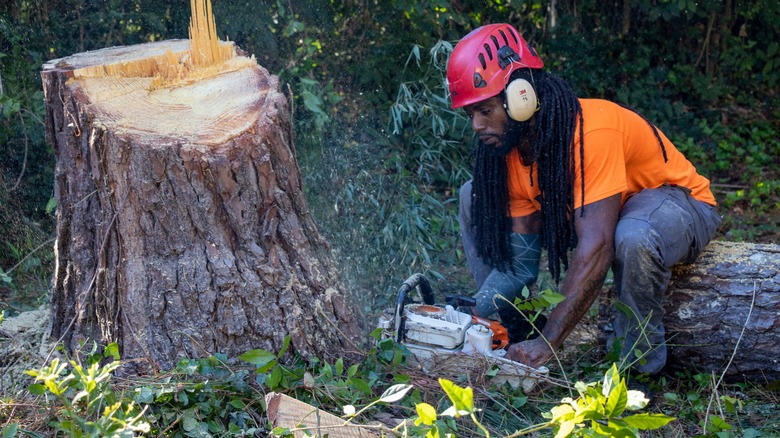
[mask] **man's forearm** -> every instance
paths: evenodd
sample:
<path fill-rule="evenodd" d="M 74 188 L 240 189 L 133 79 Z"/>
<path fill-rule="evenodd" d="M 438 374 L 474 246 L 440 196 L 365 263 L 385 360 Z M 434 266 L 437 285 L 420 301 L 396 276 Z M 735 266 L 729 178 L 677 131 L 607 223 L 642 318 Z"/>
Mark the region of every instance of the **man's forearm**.
<path fill-rule="evenodd" d="M 588 311 L 590 307 L 598 296 L 615 253 L 611 247 L 603 246 L 592 251 L 582 248 L 575 249 L 571 265 L 567 271 L 561 289 L 565 299 L 554 308 L 542 332 L 543 336 L 548 340 L 554 349 L 558 349 L 569 334 Z"/>

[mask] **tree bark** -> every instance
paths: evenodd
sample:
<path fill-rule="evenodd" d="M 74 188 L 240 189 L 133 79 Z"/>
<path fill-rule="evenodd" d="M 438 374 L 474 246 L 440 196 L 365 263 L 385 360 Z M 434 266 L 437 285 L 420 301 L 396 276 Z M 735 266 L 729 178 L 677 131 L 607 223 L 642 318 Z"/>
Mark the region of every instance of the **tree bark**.
<path fill-rule="evenodd" d="M 105 77 L 85 73 L 170 52 L 179 54 L 188 47 L 189 40 L 175 40 L 81 53 L 44 64 L 42 75 L 46 108 L 46 135 L 56 154 L 55 193 L 57 204 L 56 264 L 51 309 L 52 335 L 61 339 L 69 350 L 77 350 L 82 341 L 119 342 L 123 359 L 140 359 L 153 369 L 173 367 L 178 359 L 220 352 L 232 357 L 254 348 L 278 352 L 286 335 L 291 336 L 293 349 L 302 354 L 322 357 L 343 352 L 353 344 L 342 333 L 361 338 L 360 318 L 343 297 L 327 247 L 309 213 L 296 160 L 286 100 L 278 88 L 278 79 L 253 61 L 244 67 L 166 87 L 154 87 L 153 78 L 136 75 Z"/>
<path fill-rule="evenodd" d="M 745 376 L 751 378 L 780 379 L 780 363 L 777 352 L 780 341 L 780 245 L 713 241 L 707 246 L 694 265 L 677 265 L 665 304 L 666 314 L 664 319 L 669 347 L 669 363 L 674 367 L 721 373 L 725 370 L 728 377 Z"/>

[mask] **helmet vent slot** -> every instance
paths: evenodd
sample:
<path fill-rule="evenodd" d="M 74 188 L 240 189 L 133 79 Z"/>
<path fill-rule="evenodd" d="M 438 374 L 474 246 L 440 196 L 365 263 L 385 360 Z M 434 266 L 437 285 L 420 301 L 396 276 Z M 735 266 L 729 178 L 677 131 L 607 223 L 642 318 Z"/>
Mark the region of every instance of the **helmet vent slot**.
<path fill-rule="evenodd" d="M 492 51 L 489 44 L 486 43 L 482 46 L 484 47 L 489 59 L 492 61 L 493 59 Z"/>
<path fill-rule="evenodd" d="M 501 35 L 504 41 L 505 45 L 509 45 L 509 42 L 507 37 L 504 31 L 500 29 L 498 31 Z"/>
<path fill-rule="evenodd" d="M 516 35 L 514 34 L 516 33 L 510 30 L 512 29 L 508 28 L 506 29 L 509 31 L 510 37 L 511 35 L 513 39 L 515 43 L 515 44 L 519 44 L 519 41 Z"/>

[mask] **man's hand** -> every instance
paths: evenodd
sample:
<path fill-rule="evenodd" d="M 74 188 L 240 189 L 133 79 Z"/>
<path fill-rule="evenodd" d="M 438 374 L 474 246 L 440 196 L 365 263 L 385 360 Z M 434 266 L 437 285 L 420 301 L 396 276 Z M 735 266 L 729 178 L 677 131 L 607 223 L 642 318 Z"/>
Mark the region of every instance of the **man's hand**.
<path fill-rule="evenodd" d="M 537 338 L 510 345 L 507 352 L 507 358 L 525 364 L 534 368 L 537 368 L 547 363 L 553 356 L 553 352 L 545 340 L 538 336 Z"/>

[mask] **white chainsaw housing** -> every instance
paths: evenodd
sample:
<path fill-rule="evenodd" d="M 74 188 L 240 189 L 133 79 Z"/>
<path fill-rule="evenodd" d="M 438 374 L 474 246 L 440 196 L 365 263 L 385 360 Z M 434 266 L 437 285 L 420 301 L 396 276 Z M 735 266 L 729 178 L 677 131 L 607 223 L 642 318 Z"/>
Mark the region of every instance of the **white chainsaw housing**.
<path fill-rule="evenodd" d="M 404 307 L 405 328 L 404 337 L 411 343 L 415 343 L 448 349 L 454 349 L 463 345 L 467 330 L 472 324 L 471 316 L 455 310 L 450 306 L 446 308 L 422 304 L 410 304 Z"/>
<path fill-rule="evenodd" d="M 486 326 L 474 323 L 471 315 L 456 310 L 451 306 L 442 307 L 422 304 L 408 304 L 397 310 L 397 315 L 392 315 L 387 312 L 380 316 L 379 327 L 384 330 L 383 337 L 396 339 L 408 349 L 412 356 L 410 359 L 415 362 L 426 372 L 462 375 L 468 370 L 481 368 L 492 369 L 493 381 L 499 384 L 507 381 L 514 389 L 519 387 L 525 392 L 530 392 L 540 380 L 547 376 L 549 372 L 545 366 L 535 369 L 520 363 L 505 358 L 506 351 L 502 349 L 493 350 L 492 345 L 493 332 Z"/>

